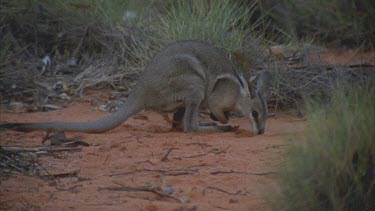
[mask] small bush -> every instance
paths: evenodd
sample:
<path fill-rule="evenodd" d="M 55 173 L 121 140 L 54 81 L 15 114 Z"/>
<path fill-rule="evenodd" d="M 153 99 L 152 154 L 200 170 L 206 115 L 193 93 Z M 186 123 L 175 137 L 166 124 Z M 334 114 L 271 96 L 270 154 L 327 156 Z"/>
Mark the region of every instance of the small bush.
<path fill-rule="evenodd" d="M 375 39 L 375 28 L 373 21 L 375 18 L 375 1 L 353 1 L 331 0 L 324 1 L 318 0 L 305 1 L 295 0 L 282 0 L 280 1 L 261 1 L 263 12 L 271 21 L 271 25 L 274 30 L 281 31 L 288 36 L 293 36 L 298 39 L 305 37 L 315 37 L 315 39 L 326 43 L 329 42 L 347 46 L 352 47 L 360 46 L 364 41 L 370 41 Z"/>
<path fill-rule="evenodd" d="M 323 105 L 316 103 L 310 103 L 308 107 L 308 117 L 309 123 L 303 139 L 292 145 L 286 153 L 285 163 L 282 167 L 280 184 L 281 188 L 280 192 L 273 201 L 276 210 L 375 210 L 375 132 L 374 128 L 375 122 L 375 89 L 367 86 L 355 89 L 351 88 L 337 90 L 328 104 Z"/>
<path fill-rule="evenodd" d="M 341 65 L 333 65 L 331 68 L 321 64 L 310 64 L 302 68 L 294 67 L 284 63 L 277 62 L 269 64 L 268 68 L 273 76 L 273 87 L 270 93 L 269 99 L 276 108 L 285 109 L 295 109 L 299 112 L 304 112 L 304 107 L 305 99 L 308 99 L 312 97 L 318 97 L 323 100 L 327 100 L 331 97 L 332 91 L 348 85 L 355 85 L 363 83 L 373 83 L 375 76 L 372 72 Z"/>
<path fill-rule="evenodd" d="M 18 45 L 13 47 L 27 47 L 27 49 L 38 56 L 43 56 L 56 53 L 67 54 L 72 57 L 80 56 L 80 52 L 89 51 L 96 52 L 103 51 L 103 47 L 116 46 L 114 42 L 114 38 L 110 36 L 113 30 L 115 25 L 121 22 L 127 7 L 126 1 L 102 1 L 98 0 L 86 2 L 77 0 L 75 1 L 61 1 L 45 0 L 41 1 L 33 0 L 21 0 L 1 3 L 0 20 L 2 24 L 3 36 L 11 38 L 15 40 L 7 40 L 14 45 L 17 40 Z"/>
<path fill-rule="evenodd" d="M 127 17 L 127 12 L 133 12 L 129 5 L 130 0 L 117 0 L 109 1 L 95 0 L 91 1 L 75 0 L 71 1 L 35 0 L 21 0 L 19 1 L 5 1 L 0 3 L 0 97 L 4 99 L 21 100 L 32 97 L 34 101 L 45 101 L 48 95 L 52 95 L 54 86 L 59 80 L 69 85 L 70 90 L 75 93 L 81 92 L 85 87 L 91 87 L 101 84 L 110 84 L 114 89 L 122 82 L 127 80 L 134 81 L 140 71 L 138 67 L 139 57 L 145 54 L 139 55 L 133 52 L 142 48 L 148 48 L 148 43 L 143 41 L 144 37 L 141 29 L 134 25 L 141 15 L 134 13 L 135 17 Z M 50 56 L 52 65 L 44 69 L 41 60 L 46 56 Z M 72 69 L 68 61 L 77 61 Z M 131 18 L 134 23 L 129 22 Z"/>
<path fill-rule="evenodd" d="M 226 0 L 214 0 L 210 1 L 194 0 L 180 0 L 173 1 L 166 5 L 166 12 L 160 15 L 158 23 L 154 25 L 155 31 L 157 31 L 162 43 L 171 43 L 180 40 L 198 40 L 205 41 L 232 51 L 241 51 L 253 52 L 254 59 L 256 58 L 262 39 L 262 31 L 255 32 L 254 29 L 262 22 L 261 18 L 255 18 L 256 21 L 249 22 L 253 18 L 254 12 L 258 6 L 258 1 L 254 1 L 251 5 L 245 6 L 237 2 Z"/>

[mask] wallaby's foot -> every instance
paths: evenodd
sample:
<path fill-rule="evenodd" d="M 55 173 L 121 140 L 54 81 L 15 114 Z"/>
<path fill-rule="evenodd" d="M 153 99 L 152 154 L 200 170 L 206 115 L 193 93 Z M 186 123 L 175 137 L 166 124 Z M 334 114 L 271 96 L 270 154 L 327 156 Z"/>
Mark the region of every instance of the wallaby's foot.
<path fill-rule="evenodd" d="M 218 121 L 223 124 L 227 124 L 229 120 L 229 112 L 227 111 L 222 111 L 221 109 L 213 108 L 211 111 L 210 117 L 215 121 Z"/>
<path fill-rule="evenodd" d="M 213 127 L 212 129 L 206 129 L 207 130 L 217 130 L 214 127 L 217 127 L 217 124 L 214 122 L 200 122 L 198 123 L 199 127 Z M 183 127 L 182 122 L 173 122 L 173 127 L 171 128 L 176 129 L 176 128 L 179 129 L 183 129 Z M 206 130 L 204 129 L 202 129 L 202 130 Z"/>
<path fill-rule="evenodd" d="M 239 128 L 238 127 L 234 127 L 230 125 L 227 125 L 223 126 L 217 126 L 218 130 L 221 132 L 230 132 L 235 130 Z"/>
<path fill-rule="evenodd" d="M 226 132 L 230 132 L 236 129 L 237 128 L 229 125 L 221 126 L 217 126 L 216 124 L 214 125 L 199 125 L 198 131 L 209 131 Z"/>
<path fill-rule="evenodd" d="M 218 125 L 214 122 L 199 122 L 199 126 L 216 126 Z"/>
<path fill-rule="evenodd" d="M 168 116 L 164 119 L 166 119 L 168 123 L 172 123 L 172 128 L 182 128 L 182 120 L 184 116 L 185 110 L 185 108 L 181 108 L 175 112 L 173 116 L 173 120 L 170 120 Z M 214 122 L 202 122 L 204 123 L 199 123 L 199 126 L 214 126 L 218 125 Z M 213 121 L 220 121 L 211 113 L 210 112 L 210 116 Z M 229 112 L 225 112 L 225 115 L 228 119 Z"/>
<path fill-rule="evenodd" d="M 210 118 L 214 121 L 219 121 L 219 120 L 211 111 L 210 116 Z M 224 114 L 225 117 L 228 121 L 229 117 L 230 112 L 229 111 L 225 111 Z"/>

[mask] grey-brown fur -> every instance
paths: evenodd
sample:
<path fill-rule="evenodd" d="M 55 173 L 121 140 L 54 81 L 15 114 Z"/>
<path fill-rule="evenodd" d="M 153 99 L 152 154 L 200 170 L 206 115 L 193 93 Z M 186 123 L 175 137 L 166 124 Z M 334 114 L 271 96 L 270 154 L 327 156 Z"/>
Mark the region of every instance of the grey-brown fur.
<path fill-rule="evenodd" d="M 170 45 L 156 55 L 150 62 L 139 79 L 137 84 L 130 94 L 126 102 L 119 110 L 107 117 L 93 122 L 55 122 L 33 123 L 12 123 L 0 125 L 0 127 L 21 131 L 42 130 L 55 130 L 94 133 L 101 133 L 112 129 L 118 126 L 133 115 L 145 109 L 151 110 L 162 113 L 173 112 L 185 108 L 182 121 L 182 127 L 185 132 L 207 130 L 222 130 L 222 128 L 215 125 L 203 125 L 198 124 L 199 109 L 208 108 L 215 117 L 222 123 L 227 123 L 228 119 L 226 113 L 230 111 L 239 111 L 248 118 L 252 124 L 254 133 L 263 133 L 267 114 L 267 107 L 264 96 L 270 81 L 268 73 L 262 74 L 256 89 L 233 69 L 229 54 L 224 50 L 199 41 L 181 41 Z"/>

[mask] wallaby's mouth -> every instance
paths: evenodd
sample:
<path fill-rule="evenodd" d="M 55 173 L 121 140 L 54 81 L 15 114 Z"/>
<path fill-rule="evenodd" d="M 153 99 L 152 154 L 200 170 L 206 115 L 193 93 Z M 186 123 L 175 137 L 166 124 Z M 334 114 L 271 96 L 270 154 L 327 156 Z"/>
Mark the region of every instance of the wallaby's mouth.
<path fill-rule="evenodd" d="M 258 132 L 259 136 L 260 134 L 264 134 L 264 129 L 260 130 Z"/>

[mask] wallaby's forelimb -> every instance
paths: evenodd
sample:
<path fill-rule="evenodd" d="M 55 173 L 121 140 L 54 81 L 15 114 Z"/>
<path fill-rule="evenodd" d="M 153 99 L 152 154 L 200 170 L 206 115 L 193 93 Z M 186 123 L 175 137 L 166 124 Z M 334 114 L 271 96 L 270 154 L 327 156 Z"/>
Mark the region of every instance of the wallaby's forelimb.
<path fill-rule="evenodd" d="M 183 122 L 183 126 L 184 132 L 195 131 L 199 131 L 198 119 L 199 109 L 199 103 L 192 101 L 193 102 L 188 102 L 186 106 L 185 111 Z"/>

